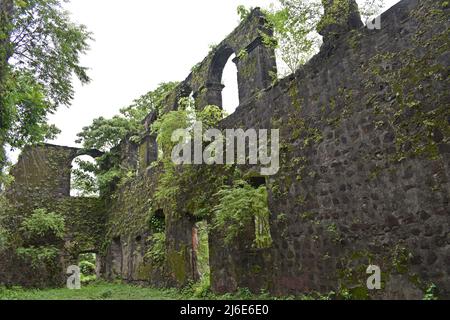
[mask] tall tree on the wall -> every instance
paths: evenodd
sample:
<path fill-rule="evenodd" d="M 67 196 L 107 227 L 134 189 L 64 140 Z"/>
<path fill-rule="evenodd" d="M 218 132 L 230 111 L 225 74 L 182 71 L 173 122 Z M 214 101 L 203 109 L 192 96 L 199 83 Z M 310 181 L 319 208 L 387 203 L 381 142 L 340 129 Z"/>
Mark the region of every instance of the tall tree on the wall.
<path fill-rule="evenodd" d="M 88 42 L 91 38 L 85 26 L 71 23 L 68 12 L 63 9 L 62 4 L 65 0 L 0 0 L 0 143 L 0 185 L 2 181 L 2 175 L 6 162 L 6 145 L 12 149 L 20 148 L 27 144 L 37 143 L 53 137 L 58 133 L 58 129 L 47 123 L 47 115 L 53 112 L 61 105 L 69 105 L 73 97 L 73 74 L 83 83 L 90 82 L 85 69 L 80 64 L 79 58 L 88 48 Z"/>
<path fill-rule="evenodd" d="M 276 50 L 277 56 L 279 76 L 285 76 L 296 71 L 300 66 L 304 64 L 314 55 L 318 52 L 322 41 L 321 37 L 317 31 L 317 28 L 323 14 L 323 7 L 331 2 L 337 5 L 346 5 L 347 0 L 275 0 L 266 11 L 266 15 L 270 23 L 274 30 L 274 39 L 266 39 L 267 43 L 274 46 Z M 357 0 L 363 22 L 370 18 L 375 16 L 380 13 L 381 9 L 384 5 L 384 0 Z M 249 14 L 250 10 L 240 5 L 237 10 L 242 20 Z"/>

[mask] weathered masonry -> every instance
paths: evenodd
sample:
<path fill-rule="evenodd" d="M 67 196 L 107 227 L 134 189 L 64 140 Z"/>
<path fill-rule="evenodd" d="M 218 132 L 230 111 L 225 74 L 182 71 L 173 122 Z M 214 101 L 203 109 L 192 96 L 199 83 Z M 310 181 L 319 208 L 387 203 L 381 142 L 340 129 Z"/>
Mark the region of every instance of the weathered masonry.
<path fill-rule="evenodd" d="M 262 12 L 257 9 L 217 46 L 165 100 L 165 113 L 177 109 L 180 98 L 193 96 L 199 110 L 208 105 L 222 106 L 222 72 L 229 57 L 234 53 L 238 73 L 239 105 L 235 112 L 221 122 L 221 128 L 279 128 L 281 137 L 281 167 L 278 173 L 263 180 L 269 192 L 270 227 L 273 243 L 270 248 L 258 249 L 253 247 L 254 225 L 230 245 L 224 245 L 223 234 L 215 232 L 209 234 L 211 284 L 214 291 L 225 292 L 247 287 L 254 291 L 266 289 L 275 294 L 290 294 L 339 290 L 363 293 L 373 298 L 421 298 L 424 288 L 434 283 L 443 297 L 450 297 L 450 167 L 449 28 L 449 2 L 432 0 L 403 0 L 381 15 L 382 29 L 370 30 L 363 26 L 355 7 L 342 19 L 337 19 L 320 31 L 325 40 L 320 52 L 294 74 L 274 83 L 271 75 L 276 69 L 274 51 L 263 42 L 262 34 L 271 35 Z M 62 246 L 61 271 L 80 251 L 95 250 L 100 258 L 99 271 L 103 277 L 160 286 L 181 286 L 197 278 L 195 231 L 199 218 L 192 213 L 192 202 L 197 199 L 201 205 L 214 206 L 202 196 L 209 191 L 208 181 L 201 176 L 181 187 L 175 205 L 169 208 L 153 201 L 160 171 L 153 164 L 157 158 L 156 138 L 148 130 L 158 116 L 150 113 L 145 120 L 147 131 L 138 145 L 124 140 L 121 145 L 123 165 L 135 168 L 138 173 L 135 178 L 104 199 L 82 199 L 70 197 L 67 190 L 69 162 L 80 150 L 48 145 L 26 148 L 13 172 L 16 179 L 9 193 L 21 217 L 34 208 L 47 207 L 71 217 L 72 247 Z M 159 265 L 145 257 L 153 231 L 148 222 L 150 217 L 160 219 L 165 227 L 165 262 Z M 16 262 L 2 256 L 0 282 L 21 283 L 26 267 L 10 268 Z M 370 264 L 379 265 L 382 271 L 383 290 L 368 292 L 366 288 L 366 269 Z M 253 166 L 242 166 L 244 173 L 259 172 Z M 53 283 L 60 281 L 41 271 Z"/>

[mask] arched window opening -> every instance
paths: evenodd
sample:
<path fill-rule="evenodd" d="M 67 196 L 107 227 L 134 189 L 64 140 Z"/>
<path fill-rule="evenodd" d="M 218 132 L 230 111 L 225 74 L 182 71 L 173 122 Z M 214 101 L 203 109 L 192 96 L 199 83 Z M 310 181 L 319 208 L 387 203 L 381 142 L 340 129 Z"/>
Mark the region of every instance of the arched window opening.
<path fill-rule="evenodd" d="M 224 87 L 222 91 L 222 107 L 225 112 L 230 116 L 234 112 L 239 104 L 239 98 L 238 77 L 238 73 L 236 65 L 233 61 L 235 59 L 236 55 L 233 53 L 229 58 L 223 70 L 222 76 L 221 83 Z"/>
<path fill-rule="evenodd" d="M 71 166 L 70 191 L 70 196 L 77 197 L 99 197 L 99 189 L 98 182 L 97 178 L 95 174 L 97 170 L 97 164 L 95 160 L 90 156 L 86 155 L 82 155 L 77 157 L 73 159 Z"/>

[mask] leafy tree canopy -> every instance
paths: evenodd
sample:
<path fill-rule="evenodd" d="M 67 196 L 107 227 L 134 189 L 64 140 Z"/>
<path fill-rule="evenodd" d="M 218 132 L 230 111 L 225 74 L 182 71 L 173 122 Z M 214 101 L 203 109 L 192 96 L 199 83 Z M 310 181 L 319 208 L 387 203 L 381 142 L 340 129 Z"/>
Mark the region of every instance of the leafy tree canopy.
<path fill-rule="evenodd" d="M 318 52 L 321 44 L 321 38 L 317 31 L 317 27 L 323 13 L 323 0 L 280 0 L 270 5 L 265 12 L 269 23 L 274 28 L 274 39 L 266 35 L 262 35 L 266 45 L 273 46 L 276 50 L 279 67 L 280 76 L 285 76 L 296 71 L 299 67 L 307 62 L 312 56 Z M 363 21 L 379 13 L 384 4 L 384 0 L 358 0 L 359 8 Z M 242 5 L 237 7 L 237 12 L 242 20 L 246 18 L 251 11 Z"/>
<path fill-rule="evenodd" d="M 133 101 L 131 105 L 120 110 L 120 115 L 115 116 L 111 119 L 107 119 L 102 117 L 95 119 L 91 125 L 83 128 L 78 135 L 77 143 L 82 143 L 84 148 L 90 149 L 93 148 L 103 151 L 107 151 L 119 144 L 121 140 L 127 137 L 136 139 L 143 130 L 143 126 L 142 122 L 147 115 L 153 111 L 159 113 L 162 106 L 162 100 L 170 91 L 174 89 L 177 84 L 176 82 L 161 83 L 156 89 L 145 94 Z"/>
<path fill-rule="evenodd" d="M 68 12 L 63 9 L 62 4 L 66 0 L 2 0 L 0 4 L 0 172 L 3 168 L 6 160 L 4 146 L 9 145 L 12 149 L 22 147 L 26 144 L 37 143 L 49 138 L 53 138 L 59 131 L 53 126 L 47 123 L 47 114 L 55 111 L 58 106 L 70 104 L 74 93 L 72 84 L 73 74 L 83 83 L 89 82 L 85 67 L 81 66 L 79 59 L 89 48 L 88 43 L 91 37 L 85 26 L 74 24 L 70 19 Z"/>
<path fill-rule="evenodd" d="M 121 168 L 119 164 L 119 157 L 112 149 L 117 146 L 124 139 L 129 139 L 132 141 L 138 141 L 144 131 L 143 121 L 148 114 L 152 112 L 160 113 L 163 105 L 163 100 L 169 92 L 175 88 L 178 83 L 174 82 L 162 83 L 155 89 L 134 100 L 132 104 L 120 110 L 120 114 L 110 119 L 107 119 L 102 117 L 95 119 L 91 125 L 84 127 L 78 135 L 77 143 L 81 143 L 84 149 L 96 149 L 106 152 L 103 156 L 97 159 L 97 163 L 94 163 L 80 159 L 76 162 L 77 167 L 72 172 L 72 185 L 79 194 L 85 196 L 90 196 L 107 192 L 111 184 L 120 182 L 123 178 L 132 176 L 132 173 L 128 172 L 128 168 Z"/>

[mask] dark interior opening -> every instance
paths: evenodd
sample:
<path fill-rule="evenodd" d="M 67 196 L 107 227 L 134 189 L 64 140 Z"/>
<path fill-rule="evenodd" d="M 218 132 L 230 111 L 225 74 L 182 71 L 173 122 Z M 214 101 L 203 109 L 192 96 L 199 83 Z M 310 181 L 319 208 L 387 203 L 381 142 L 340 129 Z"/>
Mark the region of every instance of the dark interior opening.
<path fill-rule="evenodd" d="M 248 183 L 255 189 L 260 187 L 266 185 L 266 178 L 262 176 L 255 176 L 247 179 Z"/>

